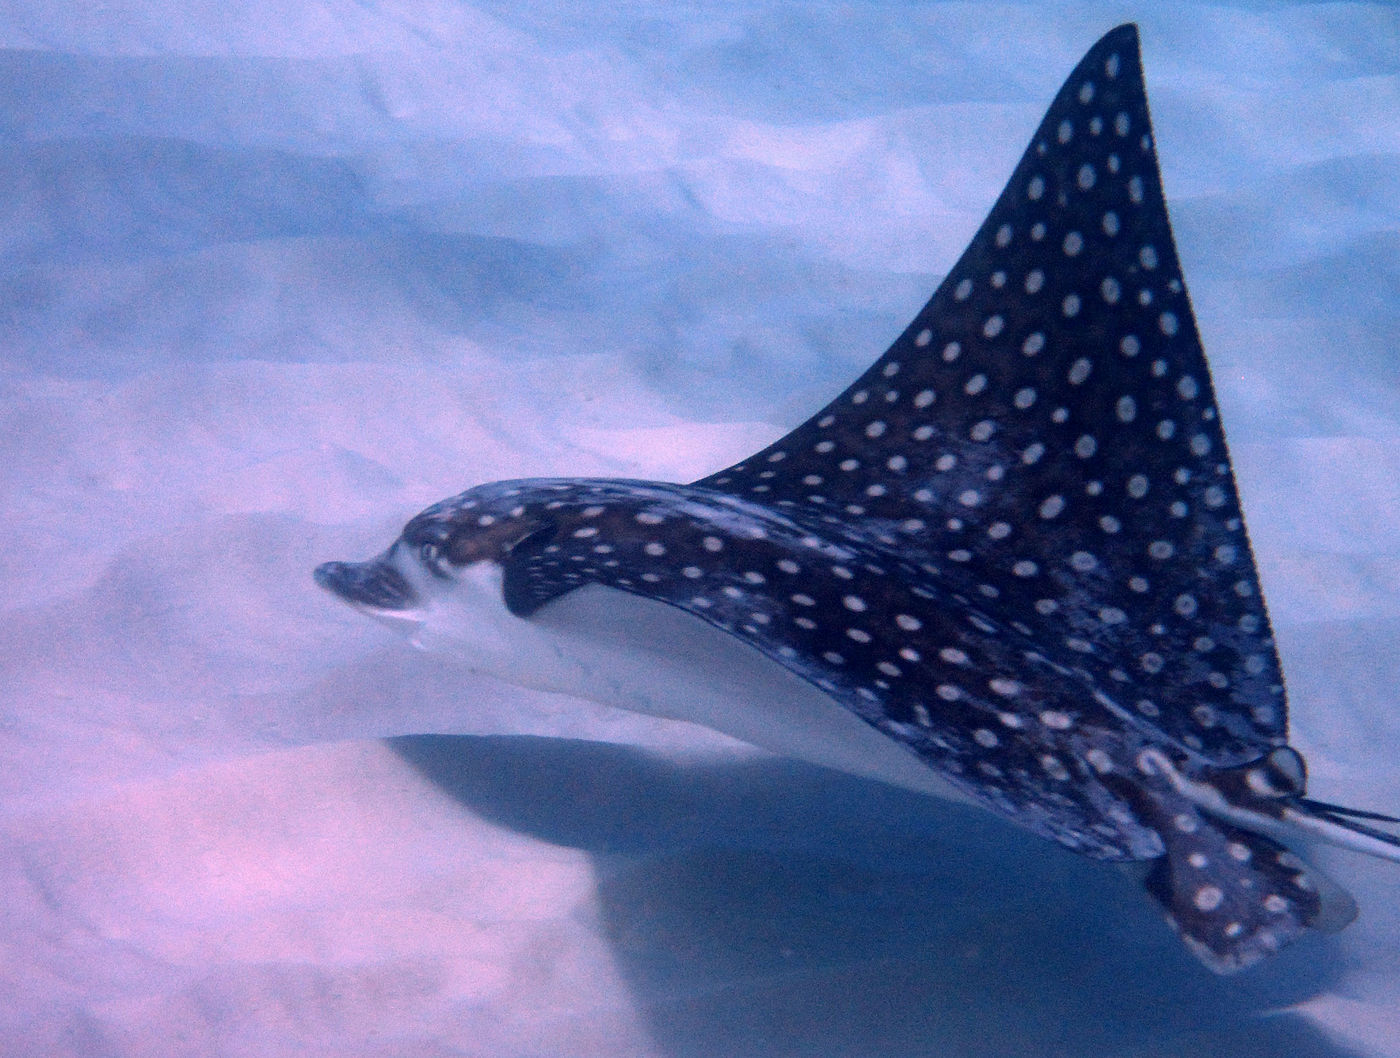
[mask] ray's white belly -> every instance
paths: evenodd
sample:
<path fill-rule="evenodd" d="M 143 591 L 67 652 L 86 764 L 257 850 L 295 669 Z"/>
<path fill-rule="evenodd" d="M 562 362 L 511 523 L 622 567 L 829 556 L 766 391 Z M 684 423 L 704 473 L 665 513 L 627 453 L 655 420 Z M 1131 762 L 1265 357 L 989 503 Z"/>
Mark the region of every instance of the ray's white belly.
<path fill-rule="evenodd" d="M 582 587 L 547 605 L 527 621 L 509 614 L 501 601 L 500 568 L 485 563 L 463 571 L 452 591 L 437 596 L 422 614 L 423 622 L 413 639 L 424 648 L 451 652 L 510 682 L 575 696 L 645 714 L 695 722 L 778 754 L 951 800 L 968 801 L 907 748 L 877 731 L 824 693 L 747 644 L 666 603 L 595 585 Z"/>

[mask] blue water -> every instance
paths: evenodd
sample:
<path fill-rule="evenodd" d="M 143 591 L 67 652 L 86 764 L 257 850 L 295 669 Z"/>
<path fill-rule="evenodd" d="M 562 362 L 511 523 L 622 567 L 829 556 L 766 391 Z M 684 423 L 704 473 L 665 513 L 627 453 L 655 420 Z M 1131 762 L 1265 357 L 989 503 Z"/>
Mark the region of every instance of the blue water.
<path fill-rule="evenodd" d="M 14 1055 L 1163 1055 L 1400 1055 L 1400 926 L 1394 865 L 1317 854 L 1362 903 L 1362 919 L 1335 939 L 1309 940 L 1242 978 L 1215 979 L 1181 951 L 1128 880 L 967 811 L 750 753 L 706 734 L 496 683 L 410 649 L 314 591 L 313 565 L 377 549 L 421 506 L 484 480 L 542 474 L 693 479 L 772 439 L 846 385 L 919 308 L 988 209 L 1063 77 L 1098 35 L 1137 19 L 1168 199 L 1289 681 L 1294 743 L 1308 756 L 1315 796 L 1382 810 L 1400 808 L 1400 168 L 1400 13 L 1389 3 L 662 3 L 115 3 L 92 9 L 15 1 L 0 14 L 0 459 L 5 547 L 0 553 L 0 1050 Z"/>

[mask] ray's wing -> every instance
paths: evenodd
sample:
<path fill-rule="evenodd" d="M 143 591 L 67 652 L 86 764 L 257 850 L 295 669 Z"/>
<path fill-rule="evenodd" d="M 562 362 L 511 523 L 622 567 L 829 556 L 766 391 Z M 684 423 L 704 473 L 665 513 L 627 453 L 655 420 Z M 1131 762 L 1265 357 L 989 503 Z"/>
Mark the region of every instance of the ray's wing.
<path fill-rule="evenodd" d="M 1283 686 L 1203 352 L 1171 235 L 1152 136 L 1134 25 L 1114 29 L 1094 46 L 1062 87 L 988 219 L 927 305 L 881 359 L 830 405 L 775 444 L 699 484 L 781 507 L 802 506 L 880 529 L 889 543 L 935 564 L 960 564 L 1009 617 L 1039 635 L 1054 635 L 1100 677 L 1100 692 L 1185 747 L 1221 763 L 1247 759 L 1282 741 L 1287 731 Z"/>

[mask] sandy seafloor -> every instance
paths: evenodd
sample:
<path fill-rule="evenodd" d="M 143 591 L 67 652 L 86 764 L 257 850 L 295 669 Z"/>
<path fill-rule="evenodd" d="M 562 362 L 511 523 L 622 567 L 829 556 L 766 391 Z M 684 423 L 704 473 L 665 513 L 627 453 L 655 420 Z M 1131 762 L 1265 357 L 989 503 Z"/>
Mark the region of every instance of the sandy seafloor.
<path fill-rule="evenodd" d="M 1400 868 L 1336 851 L 1315 855 L 1359 897 L 1362 918 L 1340 936 L 1306 941 L 1246 975 L 1217 979 L 1186 955 L 1127 878 L 972 811 L 758 754 L 698 730 L 493 683 L 412 648 L 314 589 L 313 564 L 377 552 L 419 507 L 487 479 L 546 474 L 694 478 L 769 441 L 838 391 L 906 324 L 978 225 L 1062 79 L 1102 31 L 1138 19 L 1168 196 L 1290 682 L 1294 742 L 1309 758 L 1314 796 L 1379 809 L 1400 807 L 1400 10 L 1388 3 L 554 3 L 344 0 L 78 5 L 12 0 L 0 9 L 0 525 L 0 1052 L 10 1056 L 869 1056 L 1327 1056 L 1400 1056 Z"/>

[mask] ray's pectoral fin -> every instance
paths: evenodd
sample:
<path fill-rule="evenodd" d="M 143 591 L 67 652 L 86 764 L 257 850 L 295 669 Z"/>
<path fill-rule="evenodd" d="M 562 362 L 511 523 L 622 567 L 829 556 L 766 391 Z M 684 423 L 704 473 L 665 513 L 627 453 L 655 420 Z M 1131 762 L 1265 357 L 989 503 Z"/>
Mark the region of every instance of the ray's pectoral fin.
<path fill-rule="evenodd" d="M 1202 814 L 1187 804 L 1177 813 L 1159 807 L 1156 821 L 1167 853 L 1152 863 L 1143 882 L 1148 893 L 1163 909 L 1169 923 L 1198 958 L 1217 973 L 1233 973 L 1266 958 L 1309 929 L 1332 933 L 1345 927 L 1357 914 L 1352 897 L 1331 879 L 1270 838 Z"/>

